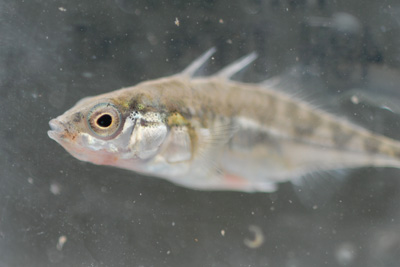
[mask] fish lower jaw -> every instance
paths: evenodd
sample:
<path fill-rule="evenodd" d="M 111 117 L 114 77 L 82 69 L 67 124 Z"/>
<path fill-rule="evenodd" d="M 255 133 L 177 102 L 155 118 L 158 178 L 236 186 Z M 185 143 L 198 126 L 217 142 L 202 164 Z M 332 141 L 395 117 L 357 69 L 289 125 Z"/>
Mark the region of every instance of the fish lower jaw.
<path fill-rule="evenodd" d="M 62 137 L 62 133 L 58 131 L 52 130 L 48 130 L 50 131 L 47 131 L 48 136 L 55 141 L 60 144 L 62 144 L 62 142 L 64 139 Z"/>
<path fill-rule="evenodd" d="M 58 133 L 56 131 L 50 130 L 48 131 L 47 132 L 48 136 L 52 139 L 56 141 L 57 141 Z"/>

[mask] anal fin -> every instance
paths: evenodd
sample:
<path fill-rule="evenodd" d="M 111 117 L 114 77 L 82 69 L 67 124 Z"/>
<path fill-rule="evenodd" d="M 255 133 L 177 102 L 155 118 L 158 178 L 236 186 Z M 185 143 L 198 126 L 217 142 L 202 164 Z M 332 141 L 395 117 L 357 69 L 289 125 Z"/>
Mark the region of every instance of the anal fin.
<path fill-rule="evenodd" d="M 255 181 L 244 177 L 214 169 L 205 176 L 202 174 L 198 175 L 194 174 L 188 179 L 177 182 L 184 186 L 199 190 L 218 191 L 235 191 L 251 193 L 262 192 L 270 193 L 276 191 L 278 187 L 277 184 L 271 181 Z"/>
<path fill-rule="evenodd" d="M 340 190 L 343 186 L 344 182 L 346 181 L 345 177 L 347 176 L 348 170 L 338 169 L 333 170 L 323 171 L 318 171 L 306 174 L 292 181 L 293 188 L 301 203 L 306 207 L 315 209 L 316 207 L 320 207 L 326 205 Z"/>

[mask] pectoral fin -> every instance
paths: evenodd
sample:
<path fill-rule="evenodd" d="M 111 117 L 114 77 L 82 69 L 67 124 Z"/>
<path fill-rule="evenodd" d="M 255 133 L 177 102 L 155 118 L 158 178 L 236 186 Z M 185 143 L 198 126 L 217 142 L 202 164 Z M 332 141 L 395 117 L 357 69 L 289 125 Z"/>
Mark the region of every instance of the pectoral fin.
<path fill-rule="evenodd" d="M 161 154 L 168 163 L 176 163 L 190 160 L 192 156 L 192 148 L 191 141 L 189 133 L 187 126 L 178 126 L 176 127 L 172 127 L 163 148 Z"/>

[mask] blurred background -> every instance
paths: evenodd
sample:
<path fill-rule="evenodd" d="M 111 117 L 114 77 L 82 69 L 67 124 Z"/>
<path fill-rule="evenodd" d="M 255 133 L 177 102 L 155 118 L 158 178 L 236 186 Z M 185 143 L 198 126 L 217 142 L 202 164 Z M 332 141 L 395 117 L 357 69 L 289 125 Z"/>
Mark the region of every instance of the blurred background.
<path fill-rule="evenodd" d="M 342 187 L 327 201 L 308 206 L 302 203 L 289 183 L 281 184 L 276 193 L 204 192 L 182 188 L 160 179 L 147 177 L 123 170 L 81 162 L 73 158 L 60 146 L 47 136 L 48 121 L 61 114 L 85 96 L 95 95 L 178 72 L 206 50 L 214 46 L 218 49 L 213 61 L 205 71 L 209 73 L 252 51 L 257 51 L 260 57 L 244 76 L 244 80 L 260 80 L 285 74 L 308 85 L 304 93 L 318 95 L 321 101 L 338 108 L 353 121 L 394 138 L 399 138 L 399 117 L 383 105 L 370 105 L 371 98 L 352 99 L 347 95 L 354 90 L 375 94 L 375 99 L 398 100 L 400 79 L 400 5 L 399 1 L 325 0 L 217 0 L 195 1 L 116 0 L 96 1 L 0 0 L 0 267 L 51 266 L 274 266 L 282 267 L 339 266 L 400 266 L 400 170 L 366 168 L 349 172 Z"/>

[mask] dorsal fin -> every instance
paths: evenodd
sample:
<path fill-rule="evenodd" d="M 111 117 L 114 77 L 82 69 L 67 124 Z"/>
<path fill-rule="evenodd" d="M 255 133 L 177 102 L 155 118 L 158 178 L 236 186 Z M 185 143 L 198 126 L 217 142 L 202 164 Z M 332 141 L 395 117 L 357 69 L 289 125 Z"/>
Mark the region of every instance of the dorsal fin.
<path fill-rule="evenodd" d="M 235 61 L 218 72 L 215 76 L 227 79 L 231 78 L 231 77 L 245 68 L 255 60 L 258 56 L 256 52 L 253 52 Z"/>
<path fill-rule="evenodd" d="M 198 58 L 182 71 L 179 75 L 182 75 L 192 77 L 204 64 L 216 51 L 216 49 L 217 48 L 213 47 L 207 51 Z"/>

